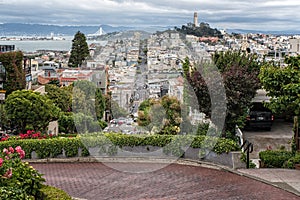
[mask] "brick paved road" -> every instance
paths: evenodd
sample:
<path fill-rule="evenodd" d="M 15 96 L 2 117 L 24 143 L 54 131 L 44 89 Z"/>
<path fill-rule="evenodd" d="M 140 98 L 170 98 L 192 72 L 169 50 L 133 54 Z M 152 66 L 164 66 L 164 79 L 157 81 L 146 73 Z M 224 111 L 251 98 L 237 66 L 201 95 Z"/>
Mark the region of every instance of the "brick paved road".
<path fill-rule="evenodd" d="M 179 199 L 190 200 L 194 199 L 215 200 L 223 199 L 226 200 L 285 200 L 299 200 L 300 198 L 290 193 L 263 183 L 244 177 L 225 171 L 194 166 L 172 164 L 160 170 L 147 173 L 129 173 L 117 171 L 101 163 L 33 163 L 32 166 L 42 172 L 47 181 L 47 184 L 55 186 L 64 190 L 74 197 L 92 200 L 171 200 Z M 145 167 L 150 164 L 132 163 L 115 163 L 115 165 L 120 165 L 125 168 L 135 168 L 137 169 Z"/>

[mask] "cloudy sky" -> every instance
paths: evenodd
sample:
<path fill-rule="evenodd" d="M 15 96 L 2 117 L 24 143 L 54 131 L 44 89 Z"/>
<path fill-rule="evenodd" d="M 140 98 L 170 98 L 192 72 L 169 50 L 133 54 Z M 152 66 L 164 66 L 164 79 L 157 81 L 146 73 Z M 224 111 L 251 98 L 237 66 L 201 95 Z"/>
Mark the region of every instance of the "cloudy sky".
<path fill-rule="evenodd" d="M 198 11 L 199 22 L 205 21 L 215 28 L 236 28 L 262 30 L 300 30 L 300 0 L 250 0 L 246 1 L 242 0 L 0 0 L 0 23 L 16 22 L 64 25 L 98 25 L 105 24 L 117 26 L 121 25 L 128 26 L 150 26 L 154 25 L 169 26 L 179 26 L 193 21 L 193 13 Z"/>

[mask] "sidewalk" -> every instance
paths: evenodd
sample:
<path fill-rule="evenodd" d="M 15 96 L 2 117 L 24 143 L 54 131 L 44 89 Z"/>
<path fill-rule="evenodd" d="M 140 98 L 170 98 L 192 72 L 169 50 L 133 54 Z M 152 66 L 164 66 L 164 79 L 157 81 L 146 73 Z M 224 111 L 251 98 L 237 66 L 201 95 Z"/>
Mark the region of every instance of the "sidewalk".
<path fill-rule="evenodd" d="M 236 174 L 250 178 L 282 189 L 286 191 L 290 192 L 299 196 L 299 200 L 300 198 L 300 170 L 287 169 L 275 168 L 266 168 L 244 169 L 240 169 L 234 170 L 226 166 L 218 165 L 217 165 L 213 163 L 204 162 L 197 160 L 181 159 L 176 163 L 182 164 L 186 162 L 187 160 L 187 164 L 196 163 L 203 167 L 213 168 L 226 170 Z"/>
<path fill-rule="evenodd" d="M 282 169 L 262 168 L 258 168 L 260 169 L 240 169 L 236 172 L 246 176 L 274 186 L 293 193 L 299 196 L 299 200 L 300 198 L 300 170 Z"/>

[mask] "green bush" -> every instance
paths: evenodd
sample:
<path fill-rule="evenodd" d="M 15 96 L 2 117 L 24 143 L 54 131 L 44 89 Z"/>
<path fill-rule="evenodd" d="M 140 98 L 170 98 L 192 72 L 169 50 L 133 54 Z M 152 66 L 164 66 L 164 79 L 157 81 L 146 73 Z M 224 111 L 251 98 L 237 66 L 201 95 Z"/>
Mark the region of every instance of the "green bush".
<path fill-rule="evenodd" d="M 265 151 L 261 151 L 259 154 L 259 158 L 260 158 L 262 163 L 262 167 L 269 168 L 282 168 L 284 167 L 284 163 L 293 157 L 293 153 L 291 151 L 279 150 L 267 150 Z"/>
<path fill-rule="evenodd" d="M 72 199 L 66 192 L 62 190 L 51 186 L 45 185 L 44 184 L 40 190 L 41 194 L 41 199 L 46 200 L 58 200 L 56 199 L 63 200 L 70 200 Z"/>
<path fill-rule="evenodd" d="M 289 159 L 289 160 L 284 163 L 284 168 L 288 168 L 293 169 L 295 168 L 295 164 L 300 164 L 300 153 L 298 153 L 293 157 Z"/>
<path fill-rule="evenodd" d="M 0 189 L 0 199 L 15 200 L 21 200 L 19 199 L 26 200 L 34 200 L 34 197 L 27 194 L 24 189 L 18 187 L 10 186 L 1 186 Z"/>
<path fill-rule="evenodd" d="M 78 149 L 81 149 L 81 156 L 89 156 L 88 148 L 97 147 L 101 153 L 105 153 L 109 155 L 115 155 L 117 152 L 117 146 L 121 148 L 125 146 L 133 147 L 136 146 L 151 146 L 162 147 L 164 152 L 176 156 L 181 156 L 186 148 L 190 147 L 211 150 L 219 154 L 240 150 L 239 146 L 235 141 L 228 139 L 214 137 L 187 135 L 129 135 L 113 133 L 95 133 L 91 134 L 83 134 L 70 138 L 60 138 L 62 137 L 39 140 L 32 139 L 22 140 L 11 140 L 0 142 L 0 148 L 6 148 L 10 146 L 21 146 L 27 153 L 26 158 L 31 158 L 31 154 L 34 150 L 39 158 L 47 158 L 56 157 L 64 153 L 66 157 L 74 157 L 78 156 Z"/>
<path fill-rule="evenodd" d="M 0 184 L 1 188 L 0 199 L 33 199 L 41 194 L 39 190 L 41 188 L 42 184 L 45 180 L 40 173 L 39 173 L 32 167 L 27 163 L 20 161 L 24 157 L 26 153 L 19 146 L 15 147 L 10 146 L 8 149 L 4 148 L 0 155 Z"/>

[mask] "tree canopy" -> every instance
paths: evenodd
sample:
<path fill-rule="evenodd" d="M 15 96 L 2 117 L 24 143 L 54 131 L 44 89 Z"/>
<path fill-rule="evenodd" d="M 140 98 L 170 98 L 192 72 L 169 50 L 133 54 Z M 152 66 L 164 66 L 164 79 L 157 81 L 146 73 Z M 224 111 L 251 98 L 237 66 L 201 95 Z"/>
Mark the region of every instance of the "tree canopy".
<path fill-rule="evenodd" d="M 285 58 L 287 63 L 288 63 L 288 67 L 283 67 L 276 66 L 269 64 L 264 65 L 261 70 L 259 77 L 264 89 L 267 91 L 267 95 L 271 97 L 271 101 L 266 105 L 274 112 L 287 112 L 291 113 L 291 115 L 295 116 L 300 114 L 300 69 L 299 71 L 300 56 L 296 57 Z"/>
<path fill-rule="evenodd" d="M 138 124 L 145 127 L 150 131 L 154 131 L 160 134 L 168 134 L 175 135 L 180 132 L 180 126 L 182 121 L 181 112 L 181 105 L 179 101 L 174 97 L 167 96 L 163 96 L 162 99 L 156 100 L 154 99 L 150 99 L 143 101 L 139 107 L 139 111 Z"/>
<path fill-rule="evenodd" d="M 0 56 L 0 61 L 4 67 L 6 72 L 6 81 L 4 84 L 4 88 L 6 91 L 6 95 L 8 95 L 14 91 L 16 90 L 20 90 L 25 89 L 26 84 L 25 75 L 23 68 L 23 54 L 20 50 L 16 52 L 11 52 L 1 53 Z"/>
<path fill-rule="evenodd" d="M 46 96 L 53 101 L 53 103 L 61 109 L 61 111 L 66 112 L 67 112 L 71 111 L 72 103 L 72 93 L 66 89 L 58 87 L 58 86 L 51 84 L 47 84 L 45 88 L 46 93 L 47 92 Z"/>
<path fill-rule="evenodd" d="M 45 131 L 50 122 L 58 119 L 59 115 L 60 109 L 54 105 L 52 101 L 46 96 L 42 95 L 39 93 L 27 90 L 19 90 L 15 91 L 8 96 L 5 102 L 5 107 L 7 118 L 12 126 L 17 126 L 15 127 L 18 131 L 23 132 L 27 129 L 32 129 L 36 131 Z"/>
<path fill-rule="evenodd" d="M 73 41 L 72 39 L 72 45 L 71 54 L 69 60 L 69 66 L 74 67 L 80 67 L 85 59 L 89 56 L 89 49 L 88 44 L 87 44 L 85 35 L 79 31 L 75 34 Z"/>
<path fill-rule="evenodd" d="M 216 53 L 213 57 L 213 63 L 201 62 L 194 65 L 190 71 L 184 70 L 189 83 L 193 88 L 198 100 L 199 110 L 204 113 L 209 117 L 211 117 L 212 102 L 211 99 L 211 93 L 215 92 L 214 87 L 209 90 L 208 85 L 211 87 L 217 86 L 217 84 L 223 84 L 221 83 L 215 83 L 214 77 L 215 73 L 212 67 L 216 66 L 221 74 L 227 98 L 222 101 L 226 101 L 227 106 L 227 110 L 225 124 L 224 136 L 226 136 L 226 131 L 233 133 L 236 125 L 243 126 L 245 117 L 246 111 L 256 93 L 256 90 L 261 86 L 258 78 L 259 70 L 261 64 L 257 62 L 254 55 L 246 54 L 242 52 L 229 51 L 222 53 Z"/>
<path fill-rule="evenodd" d="M 72 109 L 74 116 L 75 124 L 78 132 L 96 131 L 106 126 L 106 124 L 102 122 L 103 115 L 105 108 L 105 99 L 100 88 L 97 88 L 96 84 L 92 82 L 88 81 L 76 81 L 74 83 L 72 101 Z"/>
<path fill-rule="evenodd" d="M 207 23 L 202 22 L 199 27 L 196 27 L 192 25 L 182 25 L 182 27 L 181 28 L 175 27 L 175 30 L 180 32 L 180 33 L 192 35 L 199 37 L 207 36 L 214 37 L 221 37 L 221 32 L 219 30 L 211 28 L 209 24 Z"/>

